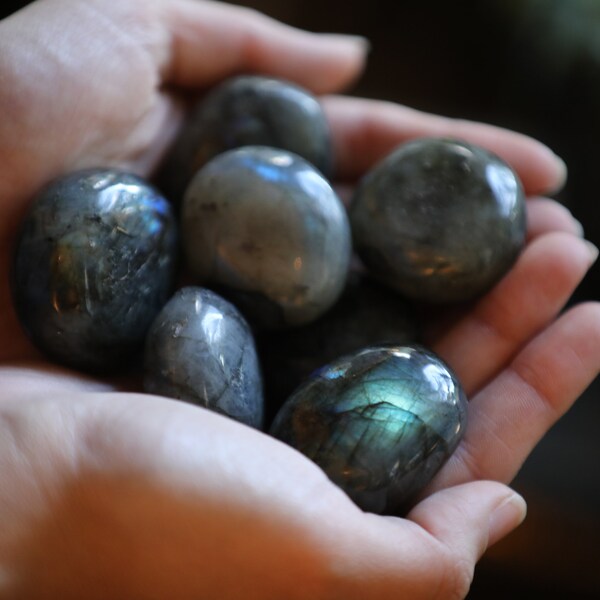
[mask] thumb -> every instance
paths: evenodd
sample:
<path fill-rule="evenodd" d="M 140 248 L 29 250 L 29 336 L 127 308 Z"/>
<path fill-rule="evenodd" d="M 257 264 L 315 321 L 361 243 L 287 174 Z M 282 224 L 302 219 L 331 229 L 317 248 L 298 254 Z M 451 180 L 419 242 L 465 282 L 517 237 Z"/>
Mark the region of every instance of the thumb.
<path fill-rule="evenodd" d="M 345 527 L 341 537 L 349 533 L 350 539 L 344 539 L 341 565 L 336 573 L 343 575 L 337 580 L 344 593 L 339 595 L 347 600 L 368 598 L 372 600 L 397 597 L 444 600 L 465 598 L 470 588 L 476 563 L 487 547 L 517 527 L 525 516 L 525 503 L 521 497 L 503 484 L 490 481 L 476 481 L 439 491 L 419 503 L 406 518 L 382 517 L 366 513 L 361 521 L 353 518 L 351 525 Z"/>
<path fill-rule="evenodd" d="M 490 481 L 475 481 L 440 491 L 425 499 L 412 509 L 407 518 L 425 530 L 450 552 L 445 553 L 453 564 L 448 564 L 447 572 L 453 575 L 454 585 L 464 588 L 465 595 L 471 582 L 475 564 L 487 548 L 507 535 L 522 523 L 526 515 L 526 503 L 520 495 L 501 483 Z M 456 589 L 447 591 L 456 593 Z"/>

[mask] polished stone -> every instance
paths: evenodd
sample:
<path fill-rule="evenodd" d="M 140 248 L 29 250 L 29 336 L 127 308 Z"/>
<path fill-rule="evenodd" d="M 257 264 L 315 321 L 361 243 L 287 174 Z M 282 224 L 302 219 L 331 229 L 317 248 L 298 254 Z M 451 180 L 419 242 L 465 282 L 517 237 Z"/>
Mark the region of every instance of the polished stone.
<path fill-rule="evenodd" d="M 264 367 L 265 387 L 270 411 L 279 408 L 283 402 L 303 380 L 320 367 L 342 356 L 359 350 L 367 346 L 384 343 L 404 344 L 418 342 L 420 338 L 420 326 L 416 312 L 408 301 L 392 290 L 357 272 L 352 272 L 342 295 L 333 307 L 318 319 L 310 324 L 288 330 L 262 332 L 257 339 L 262 362 Z"/>
<path fill-rule="evenodd" d="M 43 190 L 34 202 L 25 220 L 17 246 L 14 264 L 13 289 L 16 310 L 23 326 L 37 346 L 53 360 L 78 369 L 101 372 L 121 369 L 141 350 L 147 329 L 171 293 L 177 262 L 177 234 L 175 221 L 170 205 L 154 188 L 138 177 L 110 169 L 91 169 L 70 174 L 55 181 Z"/>
<path fill-rule="evenodd" d="M 144 388 L 146 392 L 184 400 L 220 413 L 251 426 L 260 428 L 263 421 L 264 405 L 260 369 L 251 331 L 246 321 L 234 306 L 210 290 L 192 287 L 187 287 L 179 290 L 160 312 L 153 323 L 147 335 L 144 366 Z"/>
<path fill-rule="evenodd" d="M 333 305 L 343 290 L 347 275 L 351 251 L 350 229 L 345 209 L 329 184 L 313 166 L 298 156 L 282 150 L 249 146 L 222 154 L 214 158 L 197 173 L 187 190 L 182 208 L 182 232 L 184 249 L 188 264 L 197 284 L 215 286 L 230 299 L 256 324 L 267 327 L 277 327 L 303 324 L 315 319 Z"/>
<path fill-rule="evenodd" d="M 332 481 L 342 488 L 363 510 L 383 514 L 400 514 L 407 509 L 415 495 L 424 488 L 456 448 L 466 428 L 467 402 L 459 382 L 446 365 L 434 354 L 420 346 L 385 345 L 368 348 L 337 360 L 320 370 L 291 396 L 276 417 L 270 431 L 273 435 L 297 449 L 320 466 Z"/>
<path fill-rule="evenodd" d="M 356 249 L 372 275 L 410 297 L 436 303 L 469 300 L 487 291 L 511 268 L 525 243 L 526 223 L 524 193 L 517 176 L 506 163 L 486 150 L 460 141 L 424 138 L 402 145 L 368 173 L 358 188 L 349 212 Z"/>
<path fill-rule="evenodd" d="M 175 198 L 179 197 L 197 170 L 218 154 L 241 146 L 256 145 L 270 146 L 294 152 L 312 164 L 326 176 L 332 176 L 332 142 L 328 124 L 318 100 L 308 91 L 292 83 L 262 76 L 243 75 L 231 78 L 212 89 L 197 105 L 184 125 L 164 168 L 164 177 L 168 188 Z"/>

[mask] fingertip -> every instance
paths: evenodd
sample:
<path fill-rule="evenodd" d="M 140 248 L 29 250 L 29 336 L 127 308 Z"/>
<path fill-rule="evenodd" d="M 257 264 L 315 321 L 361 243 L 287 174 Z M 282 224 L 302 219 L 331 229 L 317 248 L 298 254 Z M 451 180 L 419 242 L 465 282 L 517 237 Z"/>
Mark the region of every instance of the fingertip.
<path fill-rule="evenodd" d="M 350 58 L 352 62 L 358 65 L 363 66 L 371 50 L 371 43 L 369 39 L 363 36 L 359 35 L 332 33 L 315 34 L 334 45 L 338 46 L 340 53 L 347 58 Z"/>
<path fill-rule="evenodd" d="M 597 260 L 599 254 L 599 250 L 597 246 L 590 241 L 589 240 L 585 240 L 586 247 L 589 254 L 590 266 L 591 267 Z"/>
<path fill-rule="evenodd" d="M 565 186 L 568 176 L 568 168 L 566 162 L 543 143 L 532 139 L 531 141 L 538 147 L 531 154 L 532 163 L 528 171 L 525 164 L 525 172 L 528 173 L 528 180 L 526 186 L 530 193 L 540 193 L 553 195 L 561 191 Z"/>
<path fill-rule="evenodd" d="M 170 50 L 162 60 L 161 69 L 164 80 L 175 85 L 191 87 L 206 87 L 228 76 L 242 72 L 255 73 L 290 80 L 318 94 L 323 94 L 343 89 L 355 80 L 364 69 L 369 42 L 362 36 L 308 32 L 280 22 L 256 10 L 214 2 L 199 3 L 192 0 L 179 0 L 169 4 L 165 19 L 171 39 Z"/>
<path fill-rule="evenodd" d="M 528 241 L 547 233 L 562 231 L 573 235 L 580 238 L 584 237 L 584 229 L 582 224 L 576 219 L 568 208 L 557 201 L 548 198 L 540 197 L 530 197 L 527 201 Z"/>
<path fill-rule="evenodd" d="M 522 496 L 512 490 L 507 497 L 506 495 L 492 511 L 489 519 L 488 542 L 488 547 L 494 544 L 505 537 L 519 526 L 523 522 L 526 517 L 527 511 L 527 506 L 526 502 Z"/>
<path fill-rule="evenodd" d="M 551 156 L 551 160 L 554 164 L 554 179 L 549 188 L 551 193 L 556 193 L 564 187 L 568 178 L 568 168 L 566 162 L 560 157 L 549 149 Z"/>
<path fill-rule="evenodd" d="M 568 176 L 568 168 L 566 163 L 548 144 L 525 133 L 506 129 L 501 132 L 498 153 L 519 172 L 528 195 L 553 195 L 559 192 L 565 186 Z"/>
<path fill-rule="evenodd" d="M 315 60 L 320 62 L 319 68 L 306 70 L 298 73 L 296 78 L 301 80 L 300 82 L 317 94 L 323 94 L 342 91 L 351 86 L 363 73 L 371 46 L 369 40 L 362 36 L 333 33 L 325 33 L 321 34 L 309 34 L 313 37 Z"/>
<path fill-rule="evenodd" d="M 473 564 L 478 560 L 489 546 L 507 535 L 523 521 L 526 515 L 526 504 L 522 497 L 507 486 L 497 481 L 485 480 L 477 480 L 446 488 L 438 491 L 427 497 L 412 509 L 407 518 L 416 523 L 454 552 Z"/>

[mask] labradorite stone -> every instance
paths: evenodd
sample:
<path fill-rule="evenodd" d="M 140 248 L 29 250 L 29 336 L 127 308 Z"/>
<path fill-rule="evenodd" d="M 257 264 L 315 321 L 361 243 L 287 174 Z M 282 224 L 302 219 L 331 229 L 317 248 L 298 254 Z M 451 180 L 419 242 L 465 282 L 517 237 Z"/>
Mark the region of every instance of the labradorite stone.
<path fill-rule="evenodd" d="M 83 370 L 104 372 L 122 368 L 141 350 L 147 329 L 170 295 L 175 274 L 177 246 L 176 223 L 169 204 L 154 188 L 138 177 L 110 169 L 91 169 L 70 174 L 49 184 L 35 200 L 27 216 L 18 242 L 14 264 L 13 290 L 16 310 L 23 326 L 37 346 L 53 360 Z"/>
<path fill-rule="evenodd" d="M 271 146 L 296 153 L 312 164 L 326 176 L 330 176 L 332 169 L 332 148 L 329 127 L 320 104 L 312 94 L 296 85 L 285 81 L 259 76 L 244 75 L 229 79 L 214 88 L 197 104 L 183 128 L 164 170 L 166 184 L 176 197 L 180 196 L 196 171 L 217 154 L 242 146 L 255 145 Z"/>
<path fill-rule="evenodd" d="M 311 459 L 365 511 L 386 514 L 399 514 L 406 509 L 411 500 L 432 478 L 458 445 L 466 425 L 467 401 L 459 382 L 449 369 L 436 355 L 419 346 L 373 346 L 332 362 L 296 390 L 277 415 L 271 429 L 272 434 L 297 449 Z"/>
<path fill-rule="evenodd" d="M 184 400 L 207 408 L 254 427 L 261 427 L 264 409 L 261 375 L 253 338 L 248 324 L 234 306 L 213 292 L 202 288 L 187 287 L 178 291 L 159 313 L 149 330 L 146 343 L 144 369 L 144 388 L 146 392 Z"/>
<path fill-rule="evenodd" d="M 268 327 L 303 324 L 315 319 L 333 305 L 343 290 L 348 271 L 351 249 L 349 224 L 343 205 L 329 184 L 315 168 L 299 156 L 282 150 L 251 146 L 224 153 L 214 158 L 197 173 L 186 192 L 182 209 L 182 231 L 185 255 L 190 269 L 198 284 L 217 286 L 255 323 Z"/>
<path fill-rule="evenodd" d="M 420 139 L 401 146 L 368 173 L 359 186 L 350 208 L 350 217 L 356 249 L 371 273 L 377 278 L 410 297 L 436 303 L 468 300 L 486 291 L 504 275 L 514 263 L 525 242 L 526 224 L 524 193 L 517 176 L 506 163 L 484 149 L 459 141 L 443 139 Z"/>
<path fill-rule="evenodd" d="M 385 343 L 405 344 L 419 342 L 420 328 L 416 312 L 408 301 L 388 288 L 357 272 L 352 272 L 342 295 L 332 308 L 312 323 L 288 330 L 261 332 L 257 340 L 264 370 L 265 387 L 270 410 L 274 407 L 278 408 L 297 386 L 315 370 L 339 357 L 359 350 L 367 346 Z"/>

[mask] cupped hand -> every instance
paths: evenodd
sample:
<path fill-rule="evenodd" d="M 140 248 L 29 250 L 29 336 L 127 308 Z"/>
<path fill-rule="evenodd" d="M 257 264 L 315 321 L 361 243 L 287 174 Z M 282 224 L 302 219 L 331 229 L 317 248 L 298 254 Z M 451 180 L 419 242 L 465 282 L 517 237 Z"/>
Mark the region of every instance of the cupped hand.
<path fill-rule="evenodd" d="M 119 391 L 112 385 L 44 363 L 26 341 L 13 315 L 8 288 L 10 252 L 18 222 L 33 194 L 52 177 L 83 166 L 113 165 L 149 176 L 167 148 L 184 114 L 182 97 L 239 71 L 258 72 L 291 79 L 323 95 L 349 84 L 362 68 L 365 48 L 361 40 L 299 32 L 246 9 L 196 0 L 143 0 L 107 1 L 43 0 L 0 23 L 0 160 L 4 167 L 0 183 L 2 256 L 0 302 L 1 359 L 0 378 L 0 598 L 9 598 L 339 598 L 464 598 L 475 563 L 486 547 L 511 531 L 524 518 L 524 501 L 506 487 L 536 442 L 597 375 L 600 365 L 600 308 L 591 302 L 559 313 L 595 258 L 595 250 L 581 239 L 581 226 L 554 201 L 536 196 L 528 199 L 529 241 L 513 270 L 472 308 L 431 333 L 431 345 L 455 368 L 470 397 L 470 422 L 465 439 L 406 519 L 364 514 L 306 458 L 266 435 L 202 409 L 164 398 Z M 530 138 L 490 126 L 436 117 L 393 104 L 327 95 L 322 101 L 332 126 L 339 180 L 350 183 L 399 142 L 422 135 L 455 136 L 477 143 L 501 155 L 518 171 L 530 196 L 550 192 L 564 182 L 564 166 L 546 147 Z"/>

